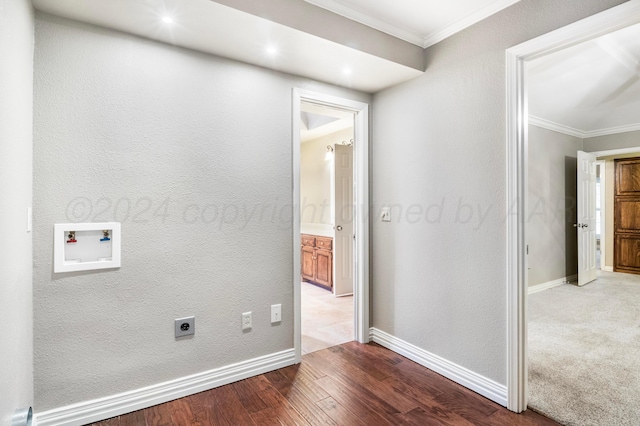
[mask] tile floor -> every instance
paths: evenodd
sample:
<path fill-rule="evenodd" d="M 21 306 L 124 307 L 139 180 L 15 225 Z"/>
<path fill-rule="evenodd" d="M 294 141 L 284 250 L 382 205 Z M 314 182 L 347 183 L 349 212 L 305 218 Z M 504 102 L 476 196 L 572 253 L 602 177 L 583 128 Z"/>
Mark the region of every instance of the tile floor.
<path fill-rule="evenodd" d="M 301 324 L 302 338 L 302 354 L 313 352 L 354 340 L 354 325 L 353 296 L 336 297 L 329 291 L 302 281 L 301 291 L 302 320 Z"/>

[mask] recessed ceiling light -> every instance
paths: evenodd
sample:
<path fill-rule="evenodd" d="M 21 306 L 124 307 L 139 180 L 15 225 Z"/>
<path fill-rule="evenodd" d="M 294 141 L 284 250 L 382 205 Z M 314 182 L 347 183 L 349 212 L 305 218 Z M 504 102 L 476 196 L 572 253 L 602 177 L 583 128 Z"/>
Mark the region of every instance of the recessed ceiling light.
<path fill-rule="evenodd" d="M 163 22 L 168 24 L 173 23 L 173 19 L 172 18 L 168 16 L 164 16 L 162 19 Z"/>
<path fill-rule="evenodd" d="M 269 45 L 271 46 L 267 46 L 266 51 L 267 53 L 271 55 L 274 55 L 279 52 L 278 51 L 277 47 L 273 45 Z"/>

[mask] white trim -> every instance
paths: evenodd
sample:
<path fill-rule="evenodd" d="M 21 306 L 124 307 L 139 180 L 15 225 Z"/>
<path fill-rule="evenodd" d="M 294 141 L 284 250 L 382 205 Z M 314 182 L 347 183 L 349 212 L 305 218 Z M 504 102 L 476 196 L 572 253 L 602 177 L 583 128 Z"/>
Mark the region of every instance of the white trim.
<path fill-rule="evenodd" d="M 600 129 L 589 131 L 584 132 L 585 136 L 584 137 L 585 139 L 594 137 L 603 136 L 614 134 L 624 133 L 636 131 L 640 130 L 640 123 L 631 124 L 622 126 Z"/>
<path fill-rule="evenodd" d="M 572 283 L 577 281 L 577 275 L 578 274 L 574 275 L 543 283 L 528 287 L 528 294 L 530 295 L 536 293 L 562 285 L 566 283 Z"/>
<path fill-rule="evenodd" d="M 301 362 L 301 328 L 300 249 L 300 208 L 300 174 L 300 105 L 302 101 L 354 112 L 354 181 L 355 187 L 354 196 L 355 210 L 354 230 L 356 239 L 354 253 L 355 262 L 354 269 L 354 323 L 355 339 L 361 343 L 369 343 L 369 296 L 369 193 L 369 105 L 362 102 L 333 96 L 317 92 L 294 88 L 292 94 L 293 203 L 295 207 L 293 213 L 293 278 L 294 300 L 294 344 L 297 362 Z"/>
<path fill-rule="evenodd" d="M 527 358 L 527 332 L 526 311 L 527 265 L 525 229 L 525 218 L 527 195 L 527 178 L 526 167 L 528 132 L 527 92 L 523 89 L 526 69 L 523 60 L 507 49 L 506 53 L 507 143 L 506 149 L 507 167 L 507 260 L 506 270 L 507 296 L 507 407 L 510 411 L 520 412 L 526 410 Z"/>
<path fill-rule="evenodd" d="M 531 125 L 553 131 L 557 132 L 571 136 L 583 139 L 585 138 L 585 132 L 574 128 L 557 123 L 538 117 L 529 114 L 528 121 L 529 119 L 529 125 Z"/>
<path fill-rule="evenodd" d="M 292 168 L 293 214 L 293 283 L 294 305 L 294 341 L 295 357 L 296 363 L 300 363 L 302 357 L 301 334 L 301 282 L 300 278 L 301 264 L 301 255 L 300 251 L 301 243 L 301 217 L 300 208 L 295 207 L 301 205 L 300 174 L 301 140 L 301 126 L 300 121 L 302 95 L 299 90 L 294 88 L 292 94 Z"/>
<path fill-rule="evenodd" d="M 600 184 L 600 219 L 601 223 L 600 242 L 600 269 L 605 271 L 606 243 L 606 173 L 606 160 L 597 160 L 596 164 L 599 168 L 600 172 L 599 176 Z"/>
<path fill-rule="evenodd" d="M 142 409 L 207 390 L 294 364 L 295 360 L 294 348 L 267 355 L 219 368 L 142 388 L 94 400 L 87 401 L 34 414 L 35 422 L 38 426 L 57 425 L 66 425 L 71 426 L 87 424 Z"/>
<path fill-rule="evenodd" d="M 426 35 L 423 42 L 422 47 L 427 48 L 469 27 L 514 4 L 519 2 L 521 0 L 497 0 L 466 17 L 433 33 Z"/>
<path fill-rule="evenodd" d="M 601 268 L 603 270 L 601 271 L 610 272 L 614 272 L 613 267 L 611 266 L 605 266 Z"/>
<path fill-rule="evenodd" d="M 371 328 L 371 335 L 373 341 L 399 354 L 404 356 L 429 369 L 505 407 L 507 400 L 507 387 L 443 358 L 418 347 L 383 331 L 375 328 Z"/>
<path fill-rule="evenodd" d="M 482 8 L 470 15 L 451 24 L 441 28 L 424 36 L 370 16 L 365 13 L 358 11 L 335 0 L 304 0 L 307 2 L 345 17 L 352 20 L 423 48 L 427 48 L 477 23 L 502 10 L 520 1 L 521 0 L 497 0 Z"/>
<path fill-rule="evenodd" d="M 590 152 L 590 154 L 594 155 L 598 158 L 602 157 L 606 157 L 620 155 L 639 153 L 640 151 L 640 147 L 628 147 L 630 148 L 625 148 L 606 150 L 600 151 Z"/>
<path fill-rule="evenodd" d="M 579 138 L 584 139 L 615 134 L 631 132 L 640 130 L 640 123 L 636 123 L 622 126 L 585 131 L 568 126 L 545 119 L 531 115 L 529 115 L 529 125 L 533 125 L 542 128 L 554 131 Z"/>
<path fill-rule="evenodd" d="M 526 183 L 527 167 L 526 151 L 527 145 L 527 99 L 525 62 L 598 37 L 640 22 L 640 0 L 631 0 L 625 3 L 526 42 L 506 50 L 507 168 L 507 279 L 507 369 L 508 409 L 518 412 L 526 410 L 527 382 L 526 283 L 526 260 L 525 256 L 526 232 L 525 225 L 527 189 Z"/>

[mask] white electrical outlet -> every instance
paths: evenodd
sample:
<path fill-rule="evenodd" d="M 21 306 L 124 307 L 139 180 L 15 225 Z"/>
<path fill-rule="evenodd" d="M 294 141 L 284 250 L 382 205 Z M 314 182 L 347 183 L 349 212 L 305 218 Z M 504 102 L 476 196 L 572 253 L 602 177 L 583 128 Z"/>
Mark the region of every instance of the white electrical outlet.
<path fill-rule="evenodd" d="M 281 322 L 281 304 L 277 304 L 275 305 L 271 305 L 271 324 Z"/>
<path fill-rule="evenodd" d="M 190 317 L 175 319 L 174 323 L 175 333 L 176 338 L 195 334 L 195 316 Z"/>
<path fill-rule="evenodd" d="M 381 210 L 381 220 L 384 222 L 389 222 L 391 221 L 390 208 L 388 207 L 383 207 Z"/>
<path fill-rule="evenodd" d="M 247 330 L 252 328 L 252 312 L 244 312 L 246 313 L 242 313 L 242 330 Z"/>

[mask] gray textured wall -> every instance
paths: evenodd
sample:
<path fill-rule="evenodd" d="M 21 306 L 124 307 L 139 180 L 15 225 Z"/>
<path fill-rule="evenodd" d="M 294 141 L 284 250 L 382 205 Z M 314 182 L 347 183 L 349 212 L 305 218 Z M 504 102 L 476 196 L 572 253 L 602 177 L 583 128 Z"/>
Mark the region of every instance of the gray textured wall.
<path fill-rule="evenodd" d="M 373 107 L 372 202 L 376 205 L 397 203 L 404 207 L 404 215 L 395 215 L 391 223 L 375 222 L 372 226 L 372 325 L 426 350 L 500 383 L 506 383 L 506 221 L 505 49 L 623 2 L 619 0 L 524 0 L 428 49 L 426 73 L 419 78 L 376 94 Z M 414 204 L 425 210 L 434 205 L 430 217 L 425 213 L 417 223 L 409 223 L 416 217 L 405 215 Z M 438 207 L 442 204 L 443 214 L 438 218 Z"/>
<path fill-rule="evenodd" d="M 578 274 L 577 258 L 577 233 L 573 225 L 576 221 L 577 174 L 577 151 L 583 150 L 583 141 L 579 138 L 534 126 L 529 126 L 529 141 L 528 150 L 529 160 L 528 171 L 529 211 L 527 217 L 529 253 L 528 260 L 529 286 L 540 284 Z"/>
<path fill-rule="evenodd" d="M 0 0 L 0 221 L 1 225 L 0 254 L 0 321 L 2 328 L 0 335 L 0 425 L 10 425 L 14 410 L 27 408 L 33 404 L 33 361 L 32 250 L 31 234 L 27 232 L 27 209 L 32 203 L 32 140 L 33 92 L 32 88 L 33 68 L 33 35 L 34 21 L 31 2 L 27 0 Z"/>
<path fill-rule="evenodd" d="M 311 223 L 333 225 L 332 213 L 334 202 L 332 198 L 333 170 L 333 165 L 331 161 L 326 161 L 327 146 L 339 144 L 343 141 L 348 141 L 354 138 L 354 129 L 350 127 L 301 144 L 300 157 L 300 186 L 301 208 L 301 224 Z"/>
<path fill-rule="evenodd" d="M 640 131 L 632 131 L 634 132 L 629 132 L 607 135 L 589 138 L 584 139 L 584 147 L 586 152 L 591 152 L 616 149 L 640 147 Z"/>
<path fill-rule="evenodd" d="M 35 392 L 38 411 L 139 388 L 293 347 L 293 320 L 291 191 L 292 177 L 291 93 L 293 86 L 369 102 L 370 96 L 255 67 L 45 15 L 36 16 L 34 174 L 34 221 Z M 58 274 L 52 272 L 52 233 L 55 222 L 115 220 L 122 221 L 122 266 L 119 270 Z M 173 319 L 196 315 L 195 338 L 174 341 Z M 282 324 L 270 325 L 270 304 L 282 303 Z M 253 331 L 241 332 L 240 314 L 253 311 Z"/>

